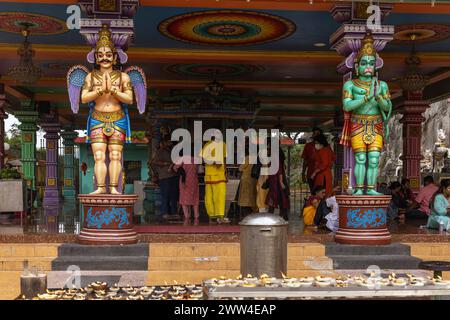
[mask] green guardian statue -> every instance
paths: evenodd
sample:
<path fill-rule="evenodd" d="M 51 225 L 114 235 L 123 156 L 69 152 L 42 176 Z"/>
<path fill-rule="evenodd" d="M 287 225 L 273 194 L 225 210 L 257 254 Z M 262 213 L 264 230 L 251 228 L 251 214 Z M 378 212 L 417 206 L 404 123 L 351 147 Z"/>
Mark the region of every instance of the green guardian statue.
<path fill-rule="evenodd" d="M 354 174 L 356 181 L 355 195 L 363 195 L 366 187 L 366 195 L 381 195 L 376 190 L 376 185 L 378 173 L 379 160 L 384 140 L 390 138 L 387 124 L 392 112 L 392 105 L 388 85 L 383 81 L 377 79 L 377 53 L 374 47 L 374 38 L 368 33 L 362 41 L 362 45 L 356 57 L 354 66 L 355 78 L 346 82 L 343 87 L 343 107 L 345 115 L 344 127 L 340 143 L 352 148 L 355 158 Z"/>

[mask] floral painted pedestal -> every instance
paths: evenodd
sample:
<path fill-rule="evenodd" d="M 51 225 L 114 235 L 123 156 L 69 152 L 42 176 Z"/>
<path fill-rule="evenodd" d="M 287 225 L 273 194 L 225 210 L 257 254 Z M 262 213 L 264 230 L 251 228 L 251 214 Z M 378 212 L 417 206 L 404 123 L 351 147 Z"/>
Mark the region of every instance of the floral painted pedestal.
<path fill-rule="evenodd" d="M 78 195 L 78 198 L 83 206 L 84 223 L 81 231 L 78 237 L 78 242 L 82 244 L 95 245 L 103 245 L 134 244 L 138 242 L 137 234 L 134 230 L 133 225 L 133 207 L 138 198 L 138 195 L 113 195 L 109 194 L 91 195 Z"/>
<path fill-rule="evenodd" d="M 391 236 L 387 228 L 387 208 L 391 200 L 391 196 L 364 196 L 337 195 L 336 199 L 339 206 L 339 228 L 335 236 L 335 241 L 342 244 L 365 245 L 386 245 L 391 243 Z"/>

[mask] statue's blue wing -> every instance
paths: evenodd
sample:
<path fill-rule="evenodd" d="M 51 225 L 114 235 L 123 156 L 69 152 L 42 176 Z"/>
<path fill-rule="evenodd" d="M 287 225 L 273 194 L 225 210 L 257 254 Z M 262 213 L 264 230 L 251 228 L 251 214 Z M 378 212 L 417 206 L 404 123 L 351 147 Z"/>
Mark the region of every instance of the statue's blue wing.
<path fill-rule="evenodd" d="M 130 78 L 136 98 L 137 108 L 140 114 L 144 113 L 146 104 L 147 96 L 147 88 L 146 77 L 142 69 L 136 66 L 132 66 L 123 71 L 128 74 Z"/>
<path fill-rule="evenodd" d="M 67 85 L 69 97 L 71 108 L 73 113 L 78 113 L 80 100 L 80 94 L 86 77 L 89 73 L 89 70 L 85 66 L 81 65 L 76 65 L 71 67 L 67 74 Z"/>

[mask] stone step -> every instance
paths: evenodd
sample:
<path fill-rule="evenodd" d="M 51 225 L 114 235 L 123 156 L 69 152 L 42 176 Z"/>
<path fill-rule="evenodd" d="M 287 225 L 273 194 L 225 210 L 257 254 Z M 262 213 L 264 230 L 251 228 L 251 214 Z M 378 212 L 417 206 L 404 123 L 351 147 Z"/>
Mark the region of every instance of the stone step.
<path fill-rule="evenodd" d="M 420 259 L 414 257 L 402 255 L 338 255 L 334 256 L 332 255 L 327 256 L 333 260 L 333 269 L 337 270 L 342 269 L 366 269 L 370 266 L 377 266 L 382 269 L 418 269 L 418 266 L 421 261 Z"/>
<path fill-rule="evenodd" d="M 200 257 L 225 256 L 232 257 L 230 256 L 239 257 L 240 255 L 240 243 L 150 243 L 150 257 Z M 325 246 L 317 243 L 288 243 L 288 256 L 325 256 Z"/>
<path fill-rule="evenodd" d="M 143 244 L 125 245 L 97 245 L 93 246 L 74 244 L 63 244 L 58 247 L 58 257 L 83 256 L 108 257 L 123 256 L 137 256 L 148 257 L 149 253 L 149 245 L 144 243 Z"/>
<path fill-rule="evenodd" d="M 149 271 L 172 271 L 195 270 L 236 270 L 236 271 L 240 270 L 240 257 L 212 257 L 206 258 L 178 257 L 149 257 Z M 333 266 L 333 260 L 327 257 L 316 257 L 312 256 L 302 257 L 298 256 L 296 257 L 288 257 L 287 266 L 289 270 L 330 270 Z"/>
<path fill-rule="evenodd" d="M 148 257 L 142 256 L 96 256 L 98 257 L 90 256 L 62 256 L 64 257 L 59 257 L 52 261 L 52 270 L 67 270 L 69 266 L 75 265 L 79 267 L 81 271 L 92 270 L 148 270 Z"/>
<path fill-rule="evenodd" d="M 325 256 L 354 255 L 367 255 L 365 256 L 374 255 L 403 255 L 410 256 L 411 250 L 409 246 L 404 244 L 399 243 L 395 243 L 388 245 L 373 246 L 365 245 L 345 245 L 334 243 L 330 243 L 325 245 Z"/>
<path fill-rule="evenodd" d="M 150 243 L 150 257 L 201 257 L 224 256 L 232 256 L 239 257 L 240 251 L 240 247 L 239 243 L 216 243 L 212 244 L 206 243 Z"/>

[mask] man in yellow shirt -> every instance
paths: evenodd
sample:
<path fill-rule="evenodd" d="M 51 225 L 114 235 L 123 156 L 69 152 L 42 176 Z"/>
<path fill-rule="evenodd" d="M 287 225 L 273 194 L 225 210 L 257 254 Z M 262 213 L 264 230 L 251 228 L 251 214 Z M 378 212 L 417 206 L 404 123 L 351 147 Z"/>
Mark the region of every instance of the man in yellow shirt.
<path fill-rule="evenodd" d="M 205 163 L 205 204 L 206 210 L 211 222 L 215 220 L 219 223 L 227 223 L 230 221 L 226 218 L 224 218 L 226 201 L 226 182 L 227 184 L 225 159 L 227 155 L 226 152 L 226 145 L 222 140 L 217 138 L 217 136 L 213 136 L 211 140 L 205 144 L 200 153 L 200 157 L 202 157 Z"/>

